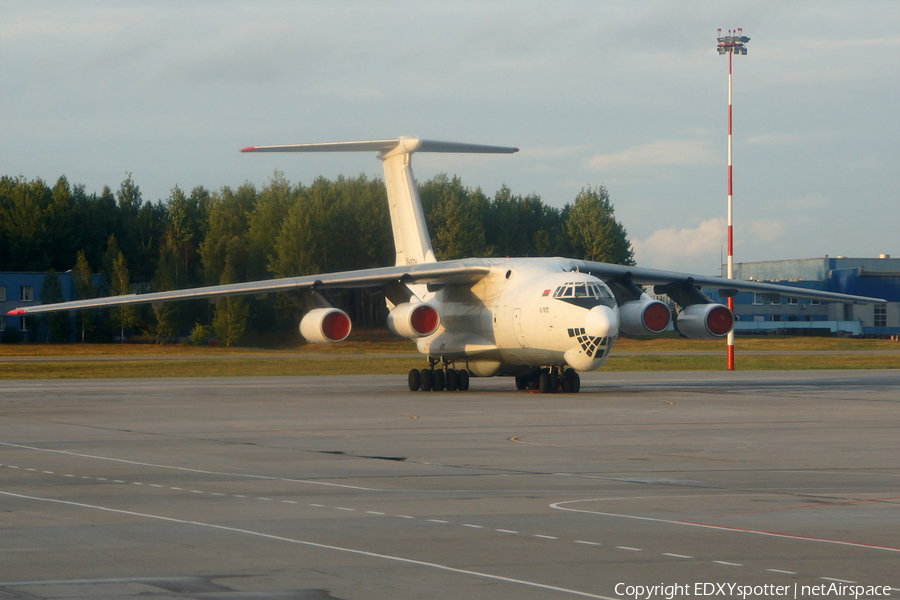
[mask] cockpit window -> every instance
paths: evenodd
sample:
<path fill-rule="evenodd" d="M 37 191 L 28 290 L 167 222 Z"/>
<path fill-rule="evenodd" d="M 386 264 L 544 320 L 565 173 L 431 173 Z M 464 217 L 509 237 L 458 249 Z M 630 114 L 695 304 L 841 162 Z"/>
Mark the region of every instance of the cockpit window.
<path fill-rule="evenodd" d="M 603 286 L 587 283 L 577 283 L 571 282 L 558 287 L 553 294 L 553 298 L 612 298 L 610 292 Z"/>

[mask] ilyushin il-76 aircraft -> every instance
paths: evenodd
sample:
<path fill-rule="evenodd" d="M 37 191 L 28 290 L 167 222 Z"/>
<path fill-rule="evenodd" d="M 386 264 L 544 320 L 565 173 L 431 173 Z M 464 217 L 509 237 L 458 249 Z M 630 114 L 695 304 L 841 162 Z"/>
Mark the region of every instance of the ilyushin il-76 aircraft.
<path fill-rule="evenodd" d="M 162 292 L 118 296 L 15 309 L 8 314 L 24 314 L 148 303 L 158 306 L 169 301 L 246 295 L 291 292 L 300 296 L 305 311 L 298 328 L 308 342 L 330 344 L 343 342 L 351 332 L 350 317 L 343 311 L 330 305 L 320 291 L 353 288 L 382 288 L 389 311 L 386 324 L 394 334 L 413 340 L 428 365 L 409 371 L 408 384 L 410 391 L 468 390 L 470 377 L 515 376 L 516 388 L 573 393 L 580 389 L 579 371 L 595 371 L 607 360 L 619 334 L 650 336 L 665 332 L 670 325 L 689 338 L 719 338 L 731 332 L 735 322 L 732 311 L 701 293 L 700 287 L 717 290 L 721 297 L 733 296 L 739 291 L 849 303 L 883 303 L 878 299 L 777 285 L 563 258 L 473 258 L 438 262 L 433 251 L 410 161 L 415 152 L 512 154 L 518 148 L 422 140 L 411 136 L 389 140 L 250 147 L 241 152 L 376 152 L 383 165 L 396 257 L 395 266 Z M 674 317 L 668 305 L 643 291 L 649 285 L 656 294 L 666 294 L 680 309 Z"/>

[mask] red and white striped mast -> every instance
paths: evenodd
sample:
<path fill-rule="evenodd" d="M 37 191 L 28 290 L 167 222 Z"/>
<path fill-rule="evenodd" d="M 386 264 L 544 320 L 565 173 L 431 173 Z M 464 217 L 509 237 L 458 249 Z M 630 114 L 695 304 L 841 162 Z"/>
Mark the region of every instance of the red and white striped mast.
<path fill-rule="evenodd" d="M 732 54 L 747 55 L 745 44 L 751 39 L 743 35 L 741 27 L 736 30 L 729 30 L 727 36 L 722 36 L 722 30 L 718 28 L 717 46 L 718 54 L 728 54 L 728 126 L 727 149 L 727 244 L 728 251 L 727 260 L 727 279 L 733 279 L 733 208 L 732 165 Z M 734 330 L 727 335 L 727 370 L 734 370 Z M 733 313 L 734 307 L 734 298 L 730 295 L 727 299 L 727 306 Z"/>

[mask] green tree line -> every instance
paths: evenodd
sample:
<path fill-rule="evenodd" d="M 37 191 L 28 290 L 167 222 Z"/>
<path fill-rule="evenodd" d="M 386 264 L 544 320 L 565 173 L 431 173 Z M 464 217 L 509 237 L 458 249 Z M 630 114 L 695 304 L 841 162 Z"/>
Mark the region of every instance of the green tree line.
<path fill-rule="evenodd" d="M 318 178 L 309 185 L 291 183 L 278 171 L 262 189 L 248 183 L 213 191 L 197 186 L 188 193 L 175 186 L 167 198 L 153 203 L 142 199 L 140 188 L 129 173 L 115 192 L 105 186 L 100 194 L 86 192 L 84 185 L 71 185 L 63 175 L 51 187 L 40 178 L 0 177 L 0 271 L 74 272 L 78 297 L 154 291 L 392 265 L 394 249 L 384 183 L 378 178 Z M 441 174 L 418 186 L 436 257 L 442 260 L 480 256 L 564 256 L 633 265 L 633 254 L 624 227 L 617 221 L 606 187 L 586 187 L 562 209 L 546 205 L 538 195 L 516 195 L 505 185 L 492 196 L 465 186 L 459 178 Z M 204 301 L 172 303 L 156 308 L 130 307 L 76 316 L 77 339 L 110 339 L 138 329 L 159 342 L 192 332 L 199 338 L 209 330 L 226 343 L 234 343 L 247 333 L 260 337 L 283 331 L 295 335 L 300 309 L 295 299 L 278 293 L 267 299 L 235 298 L 220 300 L 214 308 Z M 350 313 L 355 323 L 367 326 L 383 324 L 383 297 L 363 291 L 349 291 L 331 299 Z M 91 283 L 91 272 L 101 274 L 99 289 Z M 61 325 L 55 320 L 52 331 L 58 336 Z"/>

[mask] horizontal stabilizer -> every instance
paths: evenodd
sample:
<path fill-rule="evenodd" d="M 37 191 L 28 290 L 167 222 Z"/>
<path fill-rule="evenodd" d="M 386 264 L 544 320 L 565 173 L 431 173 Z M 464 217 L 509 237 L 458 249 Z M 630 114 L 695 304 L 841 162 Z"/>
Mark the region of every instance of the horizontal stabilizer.
<path fill-rule="evenodd" d="M 398 139 L 388 140 L 358 141 L 304 144 L 265 146 L 254 146 L 242 149 L 241 152 L 348 152 L 373 151 L 385 154 L 395 151 L 399 153 L 428 152 L 457 153 L 496 153 L 509 154 L 517 152 L 518 148 L 512 147 L 496 146 L 462 143 L 426 140 L 421 140 L 414 137 L 402 137 Z"/>

